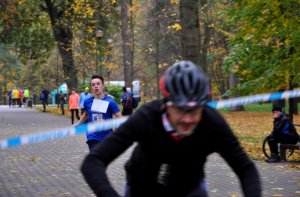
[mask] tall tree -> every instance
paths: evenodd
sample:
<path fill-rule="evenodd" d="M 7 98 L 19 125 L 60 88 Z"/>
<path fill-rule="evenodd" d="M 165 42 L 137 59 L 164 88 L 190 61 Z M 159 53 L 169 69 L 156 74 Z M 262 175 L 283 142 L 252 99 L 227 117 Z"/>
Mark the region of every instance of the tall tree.
<path fill-rule="evenodd" d="M 163 0 L 157 0 L 147 1 L 141 1 L 140 10 L 137 16 L 137 21 L 136 32 L 136 45 L 137 51 L 135 55 L 136 61 L 135 65 L 140 70 L 134 69 L 141 74 L 135 73 L 135 76 L 138 76 L 148 83 L 143 84 L 143 88 L 148 96 L 152 98 L 159 98 L 160 94 L 159 87 L 159 78 L 163 71 L 176 61 L 181 58 L 181 54 L 180 33 L 181 27 L 179 24 L 179 7 L 177 1 Z"/>
<path fill-rule="evenodd" d="M 130 87 L 133 80 L 133 65 L 131 64 L 132 62 L 132 53 L 133 55 L 132 49 L 133 51 L 132 46 L 133 46 L 131 42 L 129 29 L 128 28 L 128 5 L 127 0 L 122 0 L 121 3 L 121 28 L 122 40 L 123 58 L 123 62 L 124 76 L 125 86 Z"/>
<path fill-rule="evenodd" d="M 213 8 L 212 7 L 212 1 L 202 0 L 200 2 L 200 24 L 203 24 L 200 27 L 202 31 L 203 32 L 201 36 L 200 53 L 200 58 L 199 63 L 207 74 L 208 72 L 208 57 L 209 43 L 211 39 L 211 31 L 212 31 L 210 27 L 211 23 L 211 17 L 209 14 L 209 9 Z"/>
<path fill-rule="evenodd" d="M 13 55 L 13 51 L 11 47 L 8 45 L 0 45 L 0 74 L 1 72 L 0 79 L 0 94 L 4 96 L 5 95 L 6 96 L 9 89 L 13 88 L 10 84 L 9 82 L 16 82 L 20 77 L 20 64 L 17 59 L 15 55 Z M 6 97 L 4 97 L 4 104 L 6 101 Z M 2 96 L 0 99 L 0 104 L 1 102 Z"/>
<path fill-rule="evenodd" d="M 46 9 L 49 15 L 51 22 L 55 39 L 57 42 L 57 46 L 61 55 L 62 59 L 64 73 L 65 79 L 67 84 L 70 89 L 77 88 L 78 83 L 77 76 L 77 70 L 75 67 L 73 59 L 73 49 L 72 45 L 73 35 L 72 29 L 73 23 L 70 16 L 67 13 L 67 10 L 71 9 L 73 0 L 67 1 L 59 1 L 55 2 L 51 0 L 45 0 L 46 5 Z M 72 13 L 72 10 L 70 10 L 68 13 Z"/>
<path fill-rule="evenodd" d="M 199 65 L 200 65 L 200 42 L 201 38 L 199 26 L 199 17 L 198 4 L 198 0 L 180 0 L 180 22 L 182 27 L 181 34 L 182 54 L 182 58 L 188 60 L 190 60 L 195 63 Z"/>
<path fill-rule="evenodd" d="M 235 76 L 239 78 L 239 84 L 236 88 L 236 91 L 245 94 L 270 91 L 277 91 L 282 89 L 291 90 L 299 84 L 300 78 L 299 73 L 300 51 L 296 49 L 300 46 L 299 32 L 300 34 L 299 17 L 300 3 L 296 0 L 285 1 L 279 0 L 260 0 L 238 1 L 231 1 L 232 5 L 225 10 L 229 15 L 228 22 L 231 22 L 233 28 L 235 28 L 235 34 L 234 38 L 230 39 L 230 53 L 227 57 L 225 63 L 235 71 Z"/>

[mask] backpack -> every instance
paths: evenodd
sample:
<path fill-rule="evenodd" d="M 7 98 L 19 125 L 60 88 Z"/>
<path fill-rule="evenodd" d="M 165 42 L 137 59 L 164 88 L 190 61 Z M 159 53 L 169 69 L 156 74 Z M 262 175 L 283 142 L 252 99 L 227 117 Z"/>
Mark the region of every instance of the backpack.
<path fill-rule="evenodd" d="M 45 94 L 42 92 L 40 95 L 40 100 L 45 100 Z"/>
<path fill-rule="evenodd" d="M 133 97 L 133 108 L 136 109 L 139 103 L 139 97 Z"/>
<path fill-rule="evenodd" d="M 129 109 L 129 110 L 133 109 L 133 100 L 132 96 L 128 93 L 125 93 L 125 99 L 123 101 L 123 108 L 125 109 Z"/>

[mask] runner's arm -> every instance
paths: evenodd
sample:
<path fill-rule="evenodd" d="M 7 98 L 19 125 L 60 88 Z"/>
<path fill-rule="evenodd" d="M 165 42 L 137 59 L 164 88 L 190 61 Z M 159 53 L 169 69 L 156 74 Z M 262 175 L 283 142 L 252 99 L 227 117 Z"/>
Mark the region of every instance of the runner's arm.
<path fill-rule="evenodd" d="M 86 110 L 82 115 L 80 119 L 75 125 L 76 126 L 81 125 L 79 124 L 85 123 L 88 118 L 88 113 Z"/>
<path fill-rule="evenodd" d="M 255 165 L 243 150 L 228 124 L 224 119 L 219 113 L 212 113 L 212 111 L 209 111 L 210 115 L 210 119 L 209 119 L 207 124 L 213 124 L 211 133 L 212 135 L 212 142 L 216 149 L 215 151 L 219 153 L 226 161 L 238 177 L 245 197 L 262 197 L 262 191 L 260 179 L 258 171 Z"/>
<path fill-rule="evenodd" d="M 119 195 L 111 185 L 107 176 L 106 170 L 109 164 L 129 147 L 132 145 L 135 140 L 134 130 L 136 129 L 133 124 L 129 125 L 126 121 L 120 127 L 97 146 L 87 156 L 84 160 L 81 167 L 81 171 L 86 181 L 90 187 L 97 196 L 106 197 L 118 197 Z"/>
<path fill-rule="evenodd" d="M 108 137 L 93 149 L 87 156 L 84 160 L 81 167 L 81 171 L 86 181 L 93 191 L 97 196 L 106 197 L 117 197 L 118 195 L 110 183 L 107 175 L 106 170 L 109 164 L 115 159 L 129 148 L 133 143 L 145 138 L 144 134 L 148 134 L 145 130 L 145 122 L 149 122 L 149 115 L 145 112 L 141 112 L 142 110 L 136 112 L 132 115 L 123 123 L 117 128 L 115 132 L 111 133 Z"/>
<path fill-rule="evenodd" d="M 117 118 L 122 117 L 122 115 L 120 111 L 116 113 L 113 115 Z"/>
<path fill-rule="evenodd" d="M 244 152 L 235 136 L 232 133 L 229 129 L 226 136 L 222 136 L 223 140 L 219 144 L 219 152 L 236 174 L 238 176 L 245 197 L 261 197 L 261 184 L 258 171 L 254 163 L 250 159 L 245 152 Z"/>

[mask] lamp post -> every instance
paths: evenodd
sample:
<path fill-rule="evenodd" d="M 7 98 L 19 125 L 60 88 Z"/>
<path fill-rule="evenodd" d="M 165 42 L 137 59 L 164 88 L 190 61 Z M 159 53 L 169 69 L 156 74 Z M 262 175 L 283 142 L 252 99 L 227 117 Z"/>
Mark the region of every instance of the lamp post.
<path fill-rule="evenodd" d="M 104 34 L 104 30 L 101 28 L 100 28 L 95 31 L 95 32 L 97 39 L 98 44 L 99 42 L 99 62 L 100 72 L 100 76 L 102 76 L 102 45 L 101 38 L 102 38 Z"/>

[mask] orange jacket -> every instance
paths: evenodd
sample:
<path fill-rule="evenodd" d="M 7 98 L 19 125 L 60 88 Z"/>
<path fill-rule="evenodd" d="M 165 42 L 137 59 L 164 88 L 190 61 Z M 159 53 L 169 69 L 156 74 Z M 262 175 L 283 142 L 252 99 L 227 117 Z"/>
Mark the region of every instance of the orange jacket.
<path fill-rule="evenodd" d="M 69 107 L 70 111 L 72 109 L 78 109 L 79 107 L 79 95 L 76 93 L 72 93 L 69 97 Z"/>

